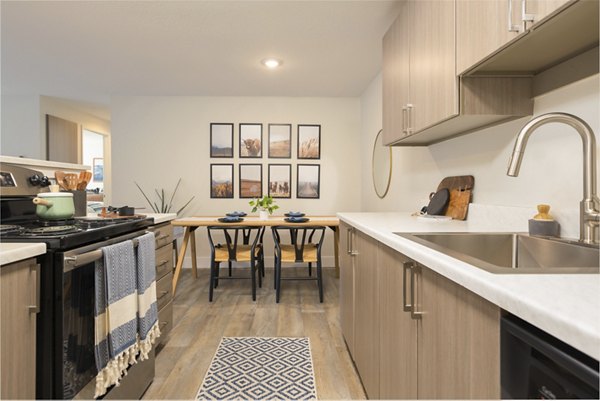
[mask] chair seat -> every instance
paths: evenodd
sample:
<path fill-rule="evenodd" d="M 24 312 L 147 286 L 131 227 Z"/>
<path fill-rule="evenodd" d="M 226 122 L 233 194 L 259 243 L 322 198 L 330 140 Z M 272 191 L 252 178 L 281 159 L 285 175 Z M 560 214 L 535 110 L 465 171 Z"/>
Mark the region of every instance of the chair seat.
<path fill-rule="evenodd" d="M 294 262 L 303 262 L 307 263 L 312 262 L 317 262 L 317 245 L 313 244 L 306 244 L 304 248 L 302 260 L 296 260 L 296 253 L 294 245 L 281 245 L 281 261 L 293 263 Z"/>
<path fill-rule="evenodd" d="M 247 262 L 251 260 L 251 245 L 238 245 L 236 251 L 236 256 L 235 260 L 239 262 Z M 215 246 L 215 262 L 225 262 L 230 260 L 228 250 L 226 246 Z M 260 250 L 260 246 L 256 246 L 255 251 L 255 258 L 259 256 Z"/>

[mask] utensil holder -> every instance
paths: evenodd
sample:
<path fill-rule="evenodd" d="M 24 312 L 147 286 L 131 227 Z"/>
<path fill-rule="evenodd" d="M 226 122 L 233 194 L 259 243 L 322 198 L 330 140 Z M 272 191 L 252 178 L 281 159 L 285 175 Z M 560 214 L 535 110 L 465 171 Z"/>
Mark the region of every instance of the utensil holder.
<path fill-rule="evenodd" d="M 87 198 L 86 191 L 80 190 L 76 190 L 74 191 L 67 191 L 73 194 L 73 198 L 75 210 L 74 216 L 78 217 L 87 216 Z"/>

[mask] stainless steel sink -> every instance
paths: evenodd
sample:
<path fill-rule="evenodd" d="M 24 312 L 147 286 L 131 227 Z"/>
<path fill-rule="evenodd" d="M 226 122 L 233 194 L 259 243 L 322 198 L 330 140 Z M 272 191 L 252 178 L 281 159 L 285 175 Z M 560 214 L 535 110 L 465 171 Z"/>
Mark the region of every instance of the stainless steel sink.
<path fill-rule="evenodd" d="M 523 234 L 501 233 L 423 233 L 417 234 L 395 233 L 398 235 L 465 262 L 492 273 L 517 274 L 555 273 L 559 274 L 570 273 L 600 273 L 600 250 L 598 245 L 585 244 L 580 242 L 549 238 L 533 237 Z"/>

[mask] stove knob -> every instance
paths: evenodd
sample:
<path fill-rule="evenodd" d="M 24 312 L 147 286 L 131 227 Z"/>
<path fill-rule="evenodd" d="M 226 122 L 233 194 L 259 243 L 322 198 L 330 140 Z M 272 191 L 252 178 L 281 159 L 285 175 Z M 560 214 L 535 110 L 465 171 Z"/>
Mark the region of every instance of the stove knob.
<path fill-rule="evenodd" d="M 46 187 L 52 184 L 47 176 L 43 176 L 40 181 L 40 183 L 39 185 L 43 187 Z"/>
<path fill-rule="evenodd" d="M 40 185 L 42 179 L 43 178 L 36 174 L 35 174 L 30 177 L 29 176 L 29 181 L 31 185 L 36 186 Z"/>

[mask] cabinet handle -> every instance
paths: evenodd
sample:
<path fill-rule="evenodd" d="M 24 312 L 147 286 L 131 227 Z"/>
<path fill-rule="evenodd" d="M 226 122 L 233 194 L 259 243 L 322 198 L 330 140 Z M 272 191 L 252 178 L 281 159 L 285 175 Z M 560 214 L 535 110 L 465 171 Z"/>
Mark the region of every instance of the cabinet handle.
<path fill-rule="evenodd" d="M 408 312 L 412 311 L 412 304 L 408 304 L 407 301 L 407 271 L 412 268 L 413 262 L 408 261 L 410 262 L 404 262 L 403 265 L 403 311 Z"/>
<path fill-rule="evenodd" d="M 165 296 L 169 294 L 169 291 L 161 291 L 161 295 L 157 298 L 157 301 L 165 297 Z"/>
<path fill-rule="evenodd" d="M 355 256 L 359 254 L 359 252 L 354 249 L 354 240 L 355 230 L 356 229 L 352 228 L 351 239 L 351 252 L 350 254 L 351 256 Z"/>
<path fill-rule="evenodd" d="M 520 32 L 520 27 L 517 25 L 513 25 L 512 17 L 513 11 L 513 6 L 512 4 L 513 0 L 507 0 L 508 5 L 507 10 L 508 8 L 508 31 L 511 32 Z"/>
<path fill-rule="evenodd" d="M 523 25 L 523 30 L 525 30 L 525 23 L 528 22 L 533 22 L 534 20 L 534 14 L 528 14 L 526 11 L 526 0 L 521 0 L 521 10 Z"/>
<path fill-rule="evenodd" d="M 161 322 L 160 325 L 161 330 L 163 328 L 167 325 L 168 325 L 168 322 Z"/>
<path fill-rule="evenodd" d="M 38 264 L 30 265 L 30 271 L 34 273 L 35 298 L 35 305 L 28 305 L 29 313 L 36 313 L 36 314 L 40 312 L 40 267 Z"/>
<path fill-rule="evenodd" d="M 407 113 L 407 108 L 408 107 L 404 106 L 402 108 L 402 133 L 405 135 L 407 135 L 407 127 L 406 129 L 407 123 L 407 118 L 408 120 Z"/>
<path fill-rule="evenodd" d="M 412 125 L 412 111 L 414 107 L 412 103 L 411 105 L 410 103 L 406 105 L 407 109 L 407 114 L 408 116 L 407 121 L 407 125 L 406 132 L 408 135 L 412 134 L 413 130 Z"/>
<path fill-rule="evenodd" d="M 156 267 L 161 267 L 167 264 L 168 262 L 168 260 L 163 260 L 165 261 L 161 261 Z"/>
<path fill-rule="evenodd" d="M 415 295 L 415 280 L 416 270 L 420 268 L 415 264 L 410 267 L 411 273 L 411 287 L 410 291 L 411 311 L 411 318 L 417 320 L 421 319 L 421 318 L 423 314 L 422 312 L 417 312 L 416 310 Z"/>
<path fill-rule="evenodd" d="M 351 255 L 351 241 L 350 237 L 351 233 L 351 229 L 349 227 L 346 232 L 347 232 L 347 254 Z"/>

